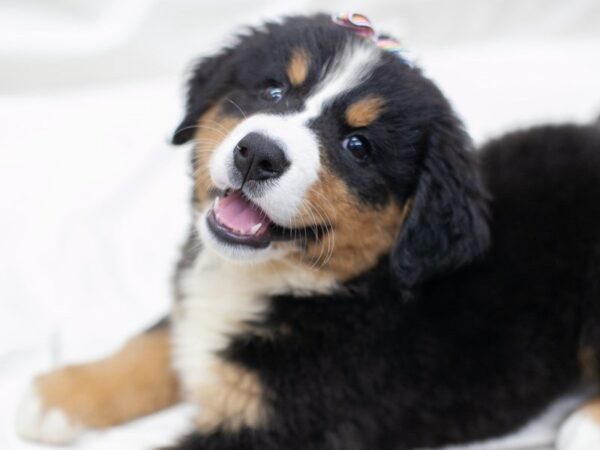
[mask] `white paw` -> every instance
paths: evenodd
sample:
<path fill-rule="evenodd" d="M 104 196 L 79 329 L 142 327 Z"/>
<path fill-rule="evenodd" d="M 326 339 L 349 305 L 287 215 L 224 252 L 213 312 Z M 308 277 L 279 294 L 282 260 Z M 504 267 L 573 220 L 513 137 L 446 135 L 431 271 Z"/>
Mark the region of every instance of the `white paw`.
<path fill-rule="evenodd" d="M 600 423 L 595 421 L 584 413 L 580 412 L 576 412 L 567 419 L 560 428 L 557 438 L 556 445 L 556 450 L 596 450 L 600 449 Z"/>
<path fill-rule="evenodd" d="M 74 442 L 78 436 L 82 433 L 83 427 L 72 420 L 62 411 L 56 408 L 48 409 L 44 408 L 43 404 L 37 391 L 35 386 L 31 386 L 19 405 L 17 409 L 16 422 L 16 430 L 18 435 L 22 438 L 47 444 L 64 445 Z"/>

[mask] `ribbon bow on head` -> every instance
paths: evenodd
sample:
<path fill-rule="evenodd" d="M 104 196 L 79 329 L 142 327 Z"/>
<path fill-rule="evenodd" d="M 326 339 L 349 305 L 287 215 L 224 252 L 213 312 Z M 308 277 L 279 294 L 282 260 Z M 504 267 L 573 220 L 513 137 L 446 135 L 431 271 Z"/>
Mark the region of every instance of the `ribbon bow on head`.
<path fill-rule="evenodd" d="M 378 36 L 370 20 L 364 14 L 349 12 L 345 12 L 332 16 L 332 21 L 336 24 L 349 29 L 358 35 L 370 40 L 374 42 L 377 47 L 394 54 L 400 58 L 406 63 L 412 66 L 410 60 L 407 56 L 408 52 L 404 49 L 399 41 L 386 36 Z"/>

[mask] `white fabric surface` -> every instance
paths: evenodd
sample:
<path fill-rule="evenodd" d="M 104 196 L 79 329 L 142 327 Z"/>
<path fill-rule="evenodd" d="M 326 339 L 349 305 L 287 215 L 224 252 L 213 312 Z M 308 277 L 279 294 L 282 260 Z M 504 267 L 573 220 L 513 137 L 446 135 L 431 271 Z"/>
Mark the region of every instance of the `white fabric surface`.
<path fill-rule="evenodd" d="M 33 374 L 57 364 L 88 359 L 110 352 L 128 337 L 168 310 L 171 269 L 187 227 L 189 179 L 188 149 L 172 149 L 166 142 L 181 113 L 183 73 L 193 57 L 217 49 L 238 26 L 286 12 L 319 10 L 322 2 L 306 0 L 290 5 L 273 1 L 251 2 L 223 0 L 217 3 L 199 0 L 53 0 L 4 0 L 0 5 L 0 273 L 0 448 L 13 450 L 42 448 L 21 442 L 13 433 L 13 413 L 17 399 Z M 355 8 L 369 15 L 378 27 L 400 35 L 429 75 L 441 85 L 478 141 L 510 128 L 549 121 L 589 121 L 600 112 L 600 3 L 596 0 L 549 1 L 545 0 L 463 0 L 346 1 L 330 0 L 326 6 L 332 11 Z M 143 449 L 166 443 L 188 425 L 192 409 L 185 406 L 106 432 L 90 435 L 77 445 L 77 449 Z"/>

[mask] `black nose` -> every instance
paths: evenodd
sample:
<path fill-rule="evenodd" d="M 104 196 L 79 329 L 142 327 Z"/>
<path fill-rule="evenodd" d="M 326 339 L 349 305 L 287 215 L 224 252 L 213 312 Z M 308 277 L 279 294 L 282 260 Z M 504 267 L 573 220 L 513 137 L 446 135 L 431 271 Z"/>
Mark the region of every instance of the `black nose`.
<path fill-rule="evenodd" d="M 250 133 L 243 138 L 236 146 L 234 152 L 234 163 L 241 175 L 244 183 L 250 180 L 260 181 L 277 178 L 282 175 L 290 164 L 280 146 L 274 141 L 259 133 Z"/>

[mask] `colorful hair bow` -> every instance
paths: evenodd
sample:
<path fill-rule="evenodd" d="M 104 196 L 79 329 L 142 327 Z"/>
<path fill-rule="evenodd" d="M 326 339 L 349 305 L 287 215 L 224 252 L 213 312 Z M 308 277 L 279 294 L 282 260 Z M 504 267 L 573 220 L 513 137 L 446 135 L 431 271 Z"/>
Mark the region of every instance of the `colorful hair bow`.
<path fill-rule="evenodd" d="M 400 42 L 387 36 L 378 36 L 370 20 L 364 14 L 349 12 L 344 12 L 339 14 L 332 16 L 332 21 L 336 24 L 349 29 L 361 36 L 374 42 L 377 47 L 394 54 L 403 60 L 407 64 L 412 65 L 410 58 L 408 58 L 408 52 L 402 46 Z"/>

